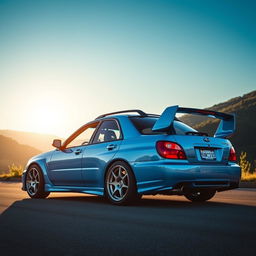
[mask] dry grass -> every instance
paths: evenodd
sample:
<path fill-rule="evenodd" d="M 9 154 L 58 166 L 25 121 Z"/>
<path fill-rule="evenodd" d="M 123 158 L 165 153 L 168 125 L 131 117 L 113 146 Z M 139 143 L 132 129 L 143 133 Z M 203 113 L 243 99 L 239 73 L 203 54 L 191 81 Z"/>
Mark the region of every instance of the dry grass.
<path fill-rule="evenodd" d="M 256 173 L 255 172 L 253 173 L 243 173 L 242 171 L 242 175 L 241 180 L 244 181 L 256 181 Z"/>
<path fill-rule="evenodd" d="M 18 166 L 14 164 L 13 164 L 9 166 L 8 165 L 9 171 L 9 172 L 5 174 L 0 175 L 0 178 L 3 179 L 18 178 L 20 178 L 22 175 L 23 171 L 23 167 L 20 165 Z"/>
<path fill-rule="evenodd" d="M 247 153 L 245 152 L 241 152 L 240 157 L 239 166 L 240 164 L 242 174 L 241 176 L 241 180 L 244 181 L 256 181 L 256 172 L 255 165 L 253 168 L 253 164 L 248 161 L 247 158 Z"/>

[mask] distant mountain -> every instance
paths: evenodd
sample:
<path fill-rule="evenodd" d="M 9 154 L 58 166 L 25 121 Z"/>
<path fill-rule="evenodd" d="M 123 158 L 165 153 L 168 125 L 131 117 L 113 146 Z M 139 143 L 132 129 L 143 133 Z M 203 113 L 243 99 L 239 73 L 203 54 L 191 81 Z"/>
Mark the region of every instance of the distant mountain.
<path fill-rule="evenodd" d="M 237 152 L 237 155 L 240 155 L 241 151 L 246 151 L 248 154 L 248 158 L 251 162 L 256 159 L 256 91 L 253 91 L 240 97 L 233 98 L 227 101 L 215 105 L 211 107 L 205 108 L 216 111 L 236 114 L 237 128 L 236 133 L 230 139 L 234 146 Z M 42 134 L 9 130 L 0 130 L 0 171 L 8 169 L 8 165 L 12 164 L 12 163 L 24 165 L 30 157 L 38 154 L 42 152 L 48 151 L 53 149 L 52 144 L 53 139 L 58 138 L 57 136 L 46 134 Z M 207 132 L 209 135 L 213 135 L 219 121 L 210 118 L 193 115 L 185 115 L 179 118 L 199 131 Z"/>
<path fill-rule="evenodd" d="M 207 109 L 221 112 L 230 113 L 236 113 L 236 132 L 230 139 L 236 150 L 238 155 L 240 155 L 241 151 L 246 151 L 248 154 L 248 158 L 251 162 L 256 159 L 256 91 L 253 91 L 240 97 L 233 98 L 229 100 L 222 103 L 217 104 L 211 107 L 205 108 Z M 203 132 L 207 132 L 209 135 L 213 135 L 216 129 L 219 122 L 217 120 L 209 118 L 193 115 L 186 115 L 179 118 L 184 122 L 190 125 L 196 129 Z"/>
<path fill-rule="evenodd" d="M 12 138 L 13 139 L 17 141 L 18 143 L 28 145 L 37 149 L 40 151 L 45 152 L 53 149 L 52 144 L 53 139 L 62 139 L 57 136 L 52 135 L 48 134 L 41 134 L 37 133 L 27 132 L 12 130 L 0 130 L 0 135 L 1 135 Z"/>
<path fill-rule="evenodd" d="M 11 138 L 0 135 L 0 172 L 8 170 L 8 165 L 10 165 L 13 163 L 17 165 L 21 165 L 24 166 L 28 160 L 30 158 L 33 156 L 41 153 L 42 152 L 30 146 L 20 144 Z"/>

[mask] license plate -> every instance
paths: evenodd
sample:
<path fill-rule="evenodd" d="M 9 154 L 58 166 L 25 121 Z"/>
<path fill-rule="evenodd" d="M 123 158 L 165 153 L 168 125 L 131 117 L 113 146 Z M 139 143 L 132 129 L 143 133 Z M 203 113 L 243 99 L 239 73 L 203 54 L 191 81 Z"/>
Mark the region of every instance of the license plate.
<path fill-rule="evenodd" d="M 207 160 L 216 160 L 215 150 L 214 152 L 214 150 L 206 149 L 200 149 L 201 157 L 202 159 Z"/>

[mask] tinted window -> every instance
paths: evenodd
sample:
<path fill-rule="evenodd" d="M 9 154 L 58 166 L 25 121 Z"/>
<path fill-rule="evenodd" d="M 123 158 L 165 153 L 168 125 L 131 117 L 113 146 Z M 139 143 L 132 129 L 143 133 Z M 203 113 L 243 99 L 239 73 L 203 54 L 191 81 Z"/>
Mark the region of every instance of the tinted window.
<path fill-rule="evenodd" d="M 151 130 L 158 119 L 159 118 L 151 117 L 132 117 L 130 119 L 139 132 L 145 135 L 163 134 L 167 134 L 164 132 L 155 132 Z M 179 135 L 185 135 L 187 131 L 188 132 L 196 132 L 196 130 L 195 130 L 189 126 L 175 119 L 173 124 L 174 132 L 172 133 Z"/>
<path fill-rule="evenodd" d="M 103 121 L 100 126 L 96 133 L 96 134 L 93 140 L 93 143 L 96 143 L 105 142 L 117 140 L 121 138 L 121 133 L 118 125 L 116 121 L 114 120 L 105 120 L 107 121 Z"/>
<path fill-rule="evenodd" d="M 146 135 L 155 134 L 160 134 L 155 132 L 154 131 L 153 133 L 152 128 L 157 120 L 157 118 L 145 117 L 132 117 L 130 119 L 139 132 Z"/>

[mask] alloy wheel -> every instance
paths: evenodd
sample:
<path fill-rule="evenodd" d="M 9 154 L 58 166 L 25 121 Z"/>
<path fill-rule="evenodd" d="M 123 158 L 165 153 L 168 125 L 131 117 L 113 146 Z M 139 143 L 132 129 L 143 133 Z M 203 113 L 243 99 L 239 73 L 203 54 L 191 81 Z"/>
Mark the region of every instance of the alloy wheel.
<path fill-rule="evenodd" d="M 107 181 L 107 187 L 108 193 L 112 200 L 117 201 L 117 202 L 120 201 L 125 198 L 126 194 L 128 193 L 129 183 L 129 175 L 125 167 L 120 165 L 115 165 L 108 173 L 106 181 Z"/>
<path fill-rule="evenodd" d="M 39 172 L 36 168 L 32 167 L 34 168 L 29 169 L 29 170 L 26 177 L 26 184 L 27 192 L 32 196 L 34 196 L 37 192 L 39 188 L 40 179 Z"/>

